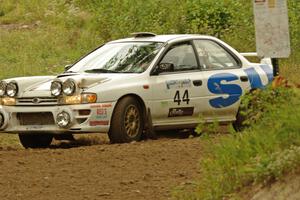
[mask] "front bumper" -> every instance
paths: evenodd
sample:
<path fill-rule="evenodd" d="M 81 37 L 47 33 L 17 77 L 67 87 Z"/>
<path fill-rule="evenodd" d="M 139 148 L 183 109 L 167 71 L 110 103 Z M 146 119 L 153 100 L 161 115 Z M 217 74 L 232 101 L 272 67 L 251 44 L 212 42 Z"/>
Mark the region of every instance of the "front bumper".
<path fill-rule="evenodd" d="M 71 105 L 42 106 L 0 106 L 0 113 L 4 116 L 4 121 L 0 128 L 0 132 L 13 133 L 22 133 L 41 132 L 57 134 L 68 133 L 92 133 L 107 132 L 109 131 L 110 123 L 111 118 L 115 104 L 115 102 L 108 102 L 104 103 L 87 104 Z M 57 125 L 56 116 L 62 112 L 67 112 L 70 116 L 71 120 L 69 126 L 65 128 L 62 128 Z"/>

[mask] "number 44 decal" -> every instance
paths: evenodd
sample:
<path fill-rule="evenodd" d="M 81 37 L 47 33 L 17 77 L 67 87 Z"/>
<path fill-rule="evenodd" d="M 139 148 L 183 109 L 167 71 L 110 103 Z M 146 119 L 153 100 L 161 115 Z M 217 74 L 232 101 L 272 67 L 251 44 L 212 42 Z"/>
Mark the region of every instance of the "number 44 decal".
<path fill-rule="evenodd" d="M 182 100 L 182 102 L 186 102 L 186 104 L 189 104 L 190 99 L 189 98 L 189 94 L 188 90 L 185 90 L 181 101 L 180 92 L 181 91 L 177 90 L 174 97 L 174 102 L 178 104 L 179 105 L 180 105 Z"/>

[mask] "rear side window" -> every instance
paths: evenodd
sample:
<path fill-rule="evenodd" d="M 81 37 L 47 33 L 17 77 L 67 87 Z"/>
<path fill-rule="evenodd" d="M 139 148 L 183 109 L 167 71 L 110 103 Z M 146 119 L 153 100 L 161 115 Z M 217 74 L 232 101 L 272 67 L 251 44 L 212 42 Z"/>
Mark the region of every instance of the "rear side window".
<path fill-rule="evenodd" d="M 204 70 L 213 70 L 226 69 L 239 68 L 239 64 L 235 58 L 227 51 L 221 46 L 215 42 L 210 40 L 195 40 L 194 42 L 201 66 Z"/>

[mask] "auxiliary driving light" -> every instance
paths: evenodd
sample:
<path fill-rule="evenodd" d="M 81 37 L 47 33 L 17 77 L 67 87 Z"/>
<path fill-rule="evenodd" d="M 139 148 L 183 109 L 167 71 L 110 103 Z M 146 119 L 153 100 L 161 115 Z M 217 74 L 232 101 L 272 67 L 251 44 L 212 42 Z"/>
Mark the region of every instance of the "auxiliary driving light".
<path fill-rule="evenodd" d="M 57 113 L 56 121 L 57 125 L 62 128 L 66 128 L 71 122 L 71 118 L 69 114 L 66 112 L 64 111 L 62 112 L 58 114 Z"/>
<path fill-rule="evenodd" d="M 62 89 L 64 94 L 68 96 L 69 96 L 73 95 L 76 89 L 76 85 L 74 81 L 71 79 L 67 79 L 63 84 Z"/>
<path fill-rule="evenodd" d="M 6 92 L 6 88 L 7 84 L 5 81 L 0 81 L 0 97 L 4 96 Z"/>
<path fill-rule="evenodd" d="M 62 83 L 59 81 L 53 81 L 51 84 L 50 90 L 52 95 L 56 97 L 60 95 L 62 92 Z"/>
<path fill-rule="evenodd" d="M 6 93 L 9 97 L 13 97 L 17 95 L 18 91 L 18 86 L 16 82 L 9 82 L 6 87 Z"/>

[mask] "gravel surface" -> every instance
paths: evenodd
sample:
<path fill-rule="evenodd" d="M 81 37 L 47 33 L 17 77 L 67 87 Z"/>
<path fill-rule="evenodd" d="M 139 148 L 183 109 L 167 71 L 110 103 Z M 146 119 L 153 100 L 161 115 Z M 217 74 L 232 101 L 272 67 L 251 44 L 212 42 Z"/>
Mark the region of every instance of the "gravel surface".
<path fill-rule="evenodd" d="M 165 199 L 171 199 L 171 193 L 178 187 L 189 183 L 199 177 L 199 170 L 198 163 L 201 156 L 201 140 L 197 138 L 182 139 L 174 137 L 164 137 L 157 140 L 151 140 L 127 144 L 108 144 L 107 138 L 79 138 L 78 143 L 67 143 L 55 142 L 50 149 L 24 149 L 20 147 L 0 147 L 0 199 L 11 200 L 19 199 L 26 200 L 30 200 L 41 199 L 45 200 L 88 199 L 118 199 L 123 200 L 130 199 Z"/>

